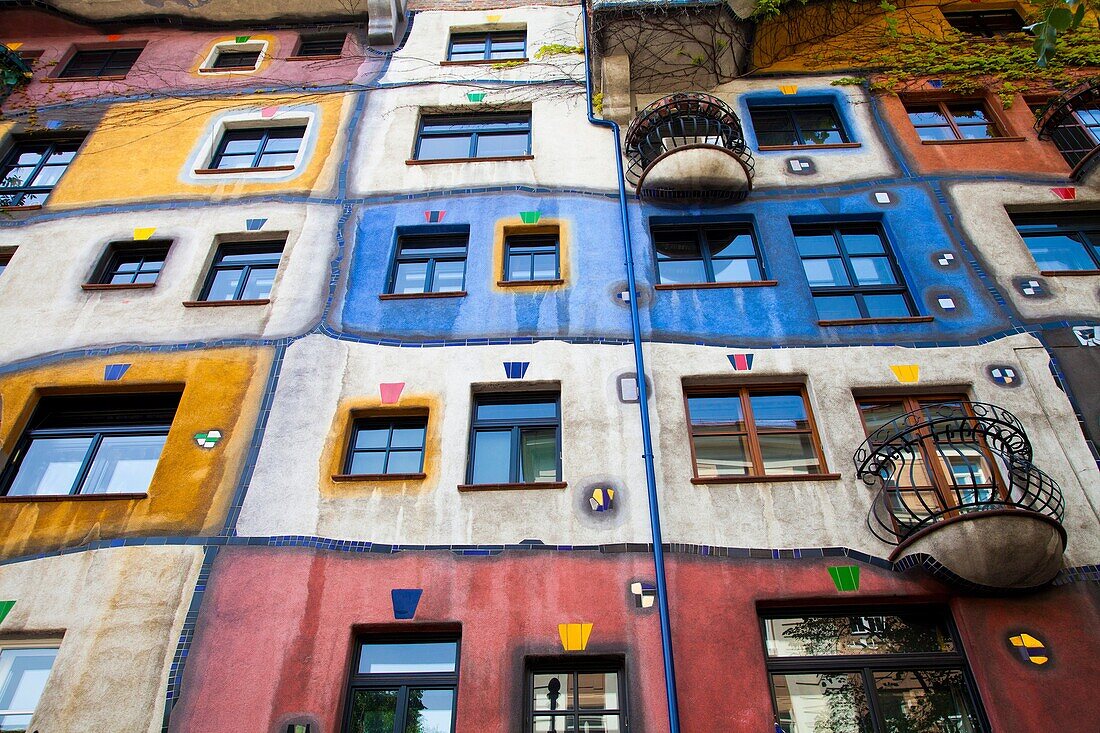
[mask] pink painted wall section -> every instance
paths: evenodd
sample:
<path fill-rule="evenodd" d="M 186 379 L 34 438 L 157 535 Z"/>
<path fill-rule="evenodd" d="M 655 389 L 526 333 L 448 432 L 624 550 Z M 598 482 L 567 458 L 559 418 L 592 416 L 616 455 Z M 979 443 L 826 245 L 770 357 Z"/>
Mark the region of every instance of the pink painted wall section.
<path fill-rule="evenodd" d="M 34 77 L 30 83 L 14 92 L 4 105 L 7 110 L 26 109 L 93 97 L 139 95 L 148 91 L 164 96 L 175 90 L 186 91 L 323 86 L 349 83 L 372 76 L 381 68 L 382 58 L 369 55 L 358 39 L 366 37 L 362 28 L 349 29 L 341 59 L 291 60 L 299 41 L 299 30 L 265 30 L 247 29 L 188 31 L 153 27 L 114 29 L 109 37 L 107 30 L 82 26 L 41 12 L 25 10 L 0 11 L 0 43 L 22 43 L 20 52 L 42 51 L 42 56 L 33 63 Z M 75 48 L 93 49 L 142 46 L 142 53 L 125 79 L 114 81 L 76 81 L 54 80 Z M 205 75 L 196 71 L 217 41 L 233 40 L 238 36 L 267 40 L 270 59 L 252 73 Z M 317 33 L 340 32 L 345 29 L 332 31 L 320 28 Z"/>
<path fill-rule="evenodd" d="M 657 612 L 637 609 L 629 592 L 630 581 L 652 579 L 651 557 L 643 554 L 513 553 L 491 558 L 460 558 L 442 551 L 369 556 L 267 548 L 224 550 L 216 562 L 185 671 L 182 696 L 172 716 L 172 731 L 283 731 L 290 715 L 305 715 L 319 722 L 321 733 L 339 732 L 355 629 L 410 630 L 446 623 L 462 626 L 457 733 L 522 731 L 524 656 L 562 654 L 556 625 L 572 620 L 594 623 L 586 653 L 625 655 L 633 733 L 667 730 Z M 741 560 L 672 556 L 668 564 L 682 729 L 691 733 L 761 733 L 772 730 L 773 720 L 758 613 L 762 607 L 934 603 L 951 609 L 994 732 L 1092 733 L 1094 721 L 1082 712 L 1092 708 L 1100 641 L 1086 630 L 1100 626 L 1096 585 L 1074 585 L 1016 599 L 953 598 L 944 587 L 922 575 L 900 575 L 862 565 L 859 592 L 838 592 L 826 568 L 838 562 Z M 1052 662 L 1040 667 L 1020 659 L 1007 638 L 1023 629 L 1047 643 Z M 390 594 L 392 588 L 424 588 L 415 621 L 394 621 Z"/>

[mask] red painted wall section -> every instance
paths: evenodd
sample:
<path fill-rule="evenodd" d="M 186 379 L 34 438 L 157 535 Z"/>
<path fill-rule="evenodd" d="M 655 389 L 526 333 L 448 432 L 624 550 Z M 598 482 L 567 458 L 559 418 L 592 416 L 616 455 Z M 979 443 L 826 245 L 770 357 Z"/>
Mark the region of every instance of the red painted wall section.
<path fill-rule="evenodd" d="M 636 609 L 628 587 L 632 580 L 652 580 L 651 557 L 641 554 L 513 553 L 491 558 L 458 558 L 446 552 L 367 556 L 285 549 L 224 549 L 216 562 L 185 671 L 182 696 L 172 716 L 172 731 L 279 731 L 290 715 L 306 715 L 319 722 L 321 733 L 338 733 L 355 629 L 413 630 L 443 623 L 462 625 L 457 733 L 521 731 L 525 655 L 562 655 L 557 624 L 583 620 L 594 624 L 587 652 L 625 655 L 633 733 L 667 730 L 657 609 Z M 731 560 L 672 555 L 668 568 L 682 729 L 687 733 L 763 733 L 772 731 L 773 718 L 758 615 L 760 607 L 930 602 L 951 608 L 985 708 L 996 733 L 1038 732 L 1093 733 L 1094 683 L 1099 677 L 1100 590 L 1094 585 L 1077 584 L 1022 598 L 953 597 L 948 589 L 922 574 L 901 575 L 863 565 L 859 592 L 837 592 L 826 567 L 848 562 L 817 560 Z M 1020 659 L 1007 637 L 1025 630 L 1047 643 L 1052 662 L 1040 667 Z M 425 589 L 414 621 L 394 621 L 390 596 L 392 588 Z"/>
<path fill-rule="evenodd" d="M 901 98 L 888 95 L 880 98 L 884 121 L 894 132 L 904 154 L 919 173 L 979 173 L 998 172 L 1068 176 L 1071 170 L 1053 143 L 1039 140 L 1034 128 L 1035 117 L 1023 98 L 1018 95 L 1010 108 L 1004 110 L 1000 101 L 995 97 L 985 100 L 986 105 L 1000 121 L 1003 135 L 1024 140 L 1011 142 L 978 142 L 935 144 L 924 144 L 911 124 Z"/>

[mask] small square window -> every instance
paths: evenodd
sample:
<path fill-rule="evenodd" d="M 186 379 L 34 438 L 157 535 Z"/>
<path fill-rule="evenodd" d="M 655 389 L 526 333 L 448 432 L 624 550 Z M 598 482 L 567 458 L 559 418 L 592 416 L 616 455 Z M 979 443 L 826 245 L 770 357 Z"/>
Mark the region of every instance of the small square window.
<path fill-rule="evenodd" d="M 341 55 L 347 34 L 324 34 L 301 36 L 298 48 L 294 55 L 298 57 L 337 57 Z"/>
<path fill-rule="evenodd" d="M 561 481 L 560 448 L 561 441 L 559 395 L 555 393 L 525 393 L 517 395 L 482 395 L 475 399 L 467 477 L 469 485 L 557 483 Z"/>
<path fill-rule="evenodd" d="M 526 709 L 527 715 L 524 730 L 528 733 L 549 733 L 553 731 L 602 731 L 613 733 L 626 730 L 626 710 L 624 672 L 620 663 L 581 660 L 571 664 L 546 664 L 529 661 Z"/>
<path fill-rule="evenodd" d="M 62 79 L 71 78 L 119 77 L 126 76 L 142 52 L 142 48 L 117 48 L 98 50 L 83 50 L 75 52 L 57 77 Z"/>
<path fill-rule="evenodd" d="M 502 31 L 455 33 L 451 35 L 447 57 L 448 61 L 495 61 L 525 59 L 526 55 L 526 31 Z"/>
<path fill-rule="evenodd" d="M 147 491 L 156 468 L 180 399 L 180 393 L 127 394 L 45 397 L 40 401 L 5 470 L 2 482 L 4 495 L 11 496 L 142 493 Z"/>
<path fill-rule="evenodd" d="M 501 158 L 527 156 L 531 150 L 531 113 L 497 113 L 482 115 L 429 115 L 422 117 L 417 139 L 415 158 L 419 160 L 460 160 L 480 158 Z"/>
<path fill-rule="evenodd" d="M 344 474 L 359 476 L 406 475 L 423 474 L 427 418 L 422 416 L 398 418 L 364 417 L 354 421 L 344 469 Z"/>
<path fill-rule="evenodd" d="M 541 282 L 559 280 L 560 274 L 559 236 L 555 234 L 511 234 L 506 236 L 504 242 L 504 282 Z"/>
<path fill-rule="evenodd" d="M 306 130 L 306 125 L 289 126 L 230 128 L 224 132 L 211 158 L 210 169 L 221 170 L 245 170 L 292 167 L 296 164 Z"/>
<path fill-rule="evenodd" d="M 156 282 L 165 262 L 171 242 L 166 240 L 150 240 L 139 242 L 112 242 L 108 247 L 92 279 L 93 284 L 123 286 L 150 286 Z"/>
<path fill-rule="evenodd" d="M 748 282 L 764 280 L 764 267 L 756 243 L 752 225 L 747 223 L 716 223 L 703 225 L 655 225 L 652 230 L 656 258 L 658 282 L 664 285 L 700 283 Z"/>
<path fill-rule="evenodd" d="M 458 293 L 464 292 L 468 238 L 468 233 L 455 234 L 412 234 L 399 236 L 387 293 L 392 294 Z"/>
<path fill-rule="evenodd" d="M 926 103 L 909 101 L 905 102 L 905 108 L 909 118 L 921 140 L 930 141 L 993 139 L 1005 136 L 984 102 L 980 100 L 960 100 L 949 102 L 930 102 Z"/>
<path fill-rule="evenodd" d="M 0 731 L 23 731 L 28 728 L 38 703 L 47 683 L 58 652 L 56 647 L 14 646 L 0 649 Z"/>
<path fill-rule="evenodd" d="M 0 163 L 0 207 L 42 206 L 75 157 L 83 139 L 61 139 L 29 137 L 17 140 Z"/>
<path fill-rule="evenodd" d="M 830 145 L 850 143 L 850 139 L 834 106 L 830 104 L 818 105 L 800 105 L 750 106 L 750 115 L 759 147 L 785 147 Z"/>
<path fill-rule="evenodd" d="M 1017 214 L 1010 216 L 1013 222 L 1036 262 L 1039 270 L 1045 272 L 1100 271 L 1100 212 L 1061 212 L 1057 213 Z"/>
<path fill-rule="evenodd" d="M 1006 35 L 1010 33 L 1029 33 L 1024 27 L 1025 23 L 1015 9 L 1006 10 L 991 10 L 952 12 L 943 12 L 944 16 L 948 23 L 955 29 L 965 33 L 992 38 Z"/>
<path fill-rule="evenodd" d="M 435 731 L 449 733 L 453 730 L 457 697 L 457 679 L 459 659 L 459 641 L 456 635 L 422 633 L 362 639 L 357 644 L 350 677 L 345 729 L 349 733 L 408 733 L 412 731 Z"/>
<path fill-rule="evenodd" d="M 281 241 L 225 244 L 219 246 L 199 301 L 246 301 L 267 300 L 270 296 L 285 242 Z"/>
<path fill-rule="evenodd" d="M 260 57 L 260 51 L 225 51 L 219 50 L 209 68 L 221 70 L 230 69 L 250 69 L 256 67 Z"/>

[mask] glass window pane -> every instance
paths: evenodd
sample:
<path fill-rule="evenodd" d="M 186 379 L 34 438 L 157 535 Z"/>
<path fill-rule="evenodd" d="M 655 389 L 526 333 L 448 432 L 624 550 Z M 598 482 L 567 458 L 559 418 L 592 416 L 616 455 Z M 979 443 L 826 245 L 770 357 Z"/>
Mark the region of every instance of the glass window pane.
<path fill-rule="evenodd" d="M 873 733 L 873 727 L 861 676 L 858 672 L 826 672 L 799 674 L 772 674 L 772 685 L 777 707 L 779 729 L 786 733 Z"/>
<path fill-rule="evenodd" d="M 909 118 L 914 126 L 926 125 L 949 126 L 947 119 L 937 107 L 913 107 L 907 109 Z"/>
<path fill-rule="evenodd" d="M 481 402 L 477 405 L 476 420 L 527 419 L 556 418 L 557 408 L 556 401 L 550 400 L 539 401 L 507 403 Z"/>
<path fill-rule="evenodd" d="M 558 480 L 557 467 L 557 432 L 555 428 L 522 429 L 520 438 L 521 482 L 553 482 Z"/>
<path fill-rule="evenodd" d="M 19 496 L 70 493 L 92 441 L 93 437 L 74 437 L 72 438 L 35 438 L 29 447 L 19 466 L 18 472 L 8 492 L 9 496 Z"/>
<path fill-rule="evenodd" d="M 919 731 L 923 733 L 975 733 L 981 729 L 972 707 L 961 669 L 946 670 L 925 670 L 898 672 L 877 672 L 873 674 L 876 691 L 887 729 L 893 731 Z"/>
<path fill-rule="evenodd" d="M 885 257 L 854 257 L 850 260 L 858 285 L 882 285 L 897 284 L 889 260 Z"/>
<path fill-rule="evenodd" d="M 722 260 L 713 260 L 714 282 L 742 282 L 753 281 L 762 279 L 758 261 L 754 259 L 742 259 Z"/>
<path fill-rule="evenodd" d="M 433 292 L 460 292 L 464 289 L 465 260 L 457 261 L 436 261 L 434 273 Z"/>
<path fill-rule="evenodd" d="M 777 393 L 775 394 L 759 394 L 750 396 L 750 403 L 755 424 L 758 430 L 777 429 L 809 429 L 809 423 L 804 401 L 800 393 Z"/>
<path fill-rule="evenodd" d="M 864 302 L 870 318 L 906 317 L 912 315 L 908 302 L 902 294 L 876 294 L 864 296 Z"/>
<path fill-rule="evenodd" d="M 386 468 L 386 473 L 390 474 L 403 473 L 420 473 L 422 470 L 422 451 L 418 450 L 399 450 L 390 452 Z"/>
<path fill-rule="evenodd" d="M 616 715 L 581 715 L 578 719 L 579 722 L 578 733 L 618 733 L 622 730 L 620 716 Z"/>
<path fill-rule="evenodd" d="M 815 296 L 814 301 L 820 320 L 849 319 L 862 318 L 855 296 Z"/>
<path fill-rule="evenodd" d="M 455 691 L 451 689 L 438 690 L 409 688 L 405 733 L 451 733 Z"/>
<path fill-rule="evenodd" d="M 511 281 L 524 281 L 531 280 L 532 255 L 509 255 L 508 274 L 507 279 Z"/>
<path fill-rule="evenodd" d="M 578 705 L 580 709 L 619 710 L 618 675 L 614 673 L 578 673 Z"/>
<path fill-rule="evenodd" d="M 505 133 L 483 133 L 478 136 L 475 157 L 502 157 L 527 155 L 529 151 L 529 134 L 525 131 L 520 133 L 509 132 Z"/>
<path fill-rule="evenodd" d="M 816 474 L 822 472 L 816 456 L 811 436 L 807 434 L 762 434 L 758 436 L 763 463 L 763 472 L 767 475 L 795 475 Z"/>
<path fill-rule="evenodd" d="M 402 427 L 393 429 L 391 441 L 391 446 L 395 448 L 422 448 L 424 445 L 425 427 Z"/>
<path fill-rule="evenodd" d="M 366 690 L 360 690 L 352 691 L 351 733 L 390 733 L 394 731 L 398 699 L 398 690 L 382 690 L 378 689 Z"/>
<path fill-rule="evenodd" d="M 277 271 L 276 267 L 263 267 L 263 268 L 253 267 L 250 272 L 243 291 L 240 298 L 246 300 L 257 299 L 264 299 L 270 296 Z"/>
<path fill-rule="evenodd" d="M 919 138 L 923 140 L 949 140 L 958 139 L 954 131 L 948 126 L 942 127 L 916 127 Z"/>
<path fill-rule="evenodd" d="M 570 715 L 548 716 L 539 715 L 534 717 L 533 726 L 533 733 L 574 733 L 576 730 L 574 717 Z"/>
<path fill-rule="evenodd" d="M 233 300 L 242 274 L 242 270 L 233 268 L 235 269 L 219 270 L 215 272 L 205 299 L 209 301 L 224 301 Z"/>
<path fill-rule="evenodd" d="M 954 643 L 943 621 L 934 615 L 919 611 L 909 613 L 869 616 L 813 616 L 764 619 L 768 654 L 775 657 L 854 655 L 901 653 L 955 652 Z"/>
<path fill-rule="evenodd" d="M 959 131 L 964 139 L 986 139 L 995 138 L 999 136 L 997 129 L 994 125 L 988 124 L 983 124 L 979 125 L 959 125 Z"/>
<path fill-rule="evenodd" d="M 838 254 L 839 250 L 836 241 L 831 232 L 825 231 L 813 231 L 811 232 L 797 232 L 796 237 L 796 242 L 800 256 L 808 256 Z"/>
<path fill-rule="evenodd" d="M 351 464 L 348 470 L 350 474 L 357 475 L 375 475 L 384 473 L 386 455 L 384 451 L 372 451 L 370 452 L 357 452 L 353 454 Z"/>
<path fill-rule="evenodd" d="M 437 136 L 421 136 L 416 159 L 423 160 L 459 159 L 471 157 L 471 141 L 469 135 Z"/>
<path fill-rule="evenodd" d="M 95 454 L 87 477 L 79 491 L 83 494 L 124 493 L 143 493 L 147 491 L 167 437 L 166 435 L 146 436 L 105 436 Z"/>
<path fill-rule="evenodd" d="M 53 186 L 58 182 L 66 170 L 66 166 L 44 166 L 35 177 L 32 183 L 35 186 Z"/>
<path fill-rule="evenodd" d="M 752 463 L 747 453 L 745 436 L 705 435 L 694 435 L 693 440 L 696 459 L 696 473 L 700 477 L 737 476 L 749 474 Z"/>
<path fill-rule="evenodd" d="M 29 723 L 30 714 L 34 712 L 44 688 L 58 650 L 50 648 L 14 648 L 0 650 L 0 730 L 22 731 L 21 724 Z M 25 720 L 16 719 L 24 717 L 19 713 L 26 714 Z"/>
<path fill-rule="evenodd" d="M 297 160 L 297 151 L 287 152 L 272 152 L 268 151 L 263 154 L 257 162 L 256 167 L 294 166 Z"/>
<path fill-rule="evenodd" d="M 659 281 L 664 284 L 675 284 L 707 282 L 706 270 L 702 260 L 658 260 L 658 267 Z"/>
<path fill-rule="evenodd" d="M 427 673 L 432 672 L 452 672 L 456 671 L 457 655 L 457 642 L 451 641 L 442 642 L 362 643 L 358 669 L 359 674 Z"/>
<path fill-rule="evenodd" d="M 511 430 L 493 431 L 478 430 L 474 436 L 472 483 L 476 484 L 511 483 Z"/>
<path fill-rule="evenodd" d="M 538 254 L 534 256 L 534 279 L 539 280 L 548 280 L 558 278 L 557 257 L 553 254 Z"/>
<path fill-rule="evenodd" d="M 549 674 L 533 674 L 533 709 L 537 711 L 555 711 L 571 709 L 573 696 L 572 685 L 573 674 L 564 672 Z"/>
<path fill-rule="evenodd" d="M 984 110 L 980 105 L 952 105 L 948 108 L 957 124 L 971 124 L 984 122 L 988 120 Z"/>
<path fill-rule="evenodd" d="M 1025 235 L 1024 239 L 1040 270 L 1083 270 L 1096 269 L 1097 265 L 1089 254 L 1082 235 L 1078 233 L 1067 233 L 1065 234 L 1039 235 Z"/>
<path fill-rule="evenodd" d="M 820 287 L 829 287 L 848 286 L 850 282 L 842 260 L 838 258 L 829 258 L 827 259 L 804 259 L 802 263 L 808 281 L 811 288 Z"/>
<path fill-rule="evenodd" d="M 862 402 L 858 405 L 863 418 L 867 434 L 869 435 L 882 426 L 906 413 L 905 405 L 899 401 L 897 402 Z"/>
<path fill-rule="evenodd" d="M 356 449 L 385 448 L 387 444 L 389 433 L 389 426 L 373 428 L 365 427 L 357 429 L 353 446 Z"/>
<path fill-rule="evenodd" d="M 882 254 L 886 251 L 881 235 L 875 232 L 842 231 L 841 236 L 845 249 L 849 255 L 872 254 Z"/>
<path fill-rule="evenodd" d="M 395 276 L 393 292 L 398 294 L 426 292 L 425 283 L 428 267 L 427 263 L 398 263 Z"/>
<path fill-rule="evenodd" d="M 734 430 L 745 430 L 744 419 L 741 400 L 739 396 L 697 396 L 688 398 L 688 406 L 692 425 L 716 424 L 725 424 L 732 425 Z"/>
<path fill-rule="evenodd" d="M 707 232 L 707 240 L 712 257 L 756 257 L 756 250 L 752 236 L 748 232 L 731 230 L 721 231 L 712 230 Z"/>
<path fill-rule="evenodd" d="M 701 260 L 702 256 L 699 243 L 695 236 L 690 234 L 686 235 L 678 232 L 659 232 L 654 232 L 654 245 L 658 260 L 671 259 L 694 259 Z"/>

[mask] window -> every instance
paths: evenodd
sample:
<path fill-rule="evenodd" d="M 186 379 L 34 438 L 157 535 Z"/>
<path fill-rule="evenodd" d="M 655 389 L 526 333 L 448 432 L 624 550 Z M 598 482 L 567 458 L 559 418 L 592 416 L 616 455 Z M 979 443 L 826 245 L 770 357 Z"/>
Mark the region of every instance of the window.
<path fill-rule="evenodd" d="M 427 421 L 425 417 L 393 418 L 361 418 L 354 421 L 351 440 L 344 469 L 347 475 L 400 475 L 421 474 L 423 470 L 425 439 Z"/>
<path fill-rule="evenodd" d="M 526 58 L 525 31 L 507 31 L 464 33 L 451 34 L 447 58 L 451 61 L 468 61 L 522 59 Z"/>
<path fill-rule="evenodd" d="M 261 54 L 260 50 L 227 51 L 219 49 L 208 68 L 215 70 L 231 70 L 254 69 L 258 64 Z"/>
<path fill-rule="evenodd" d="M 1055 126 L 1047 131 L 1051 140 L 1059 150 L 1070 167 L 1075 167 L 1090 155 L 1100 143 L 1100 105 L 1096 102 L 1082 102 L 1072 108 L 1071 113 L 1061 118 Z M 1031 107 L 1037 118 L 1042 116 L 1045 109 L 1044 104 Z"/>
<path fill-rule="evenodd" d="M 333 34 L 313 35 L 301 37 L 297 51 L 295 55 L 299 57 L 337 57 L 341 55 L 346 37 L 345 33 Z"/>
<path fill-rule="evenodd" d="M 58 76 L 60 78 L 122 77 L 128 73 L 142 52 L 142 48 L 111 48 L 113 49 L 76 51 Z"/>
<path fill-rule="evenodd" d="M 459 641 L 455 636 L 419 634 L 363 640 L 358 644 L 350 677 L 348 710 L 345 730 L 349 733 L 451 733 L 454 727 L 459 653 Z"/>
<path fill-rule="evenodd" d="M 477 116 L 467 115 L 458 116 L 430 115 L 422 118 L 417 140 L 415 156 L 417 160 L 442 160 L 528 156 L 531 149 L 531 116 L 529 112 L 517 113 L 496 113 Z"/>
<path fill-rule="evenodd" d="M 568 664 L 540 664 L 529 667 L 526 729 L 527 733 L 544 733 L 574 731 L 590 731 L 594 733 L 623 733 L 626 729 L 625 687 L 621 664 L 579 660 Z"/>
<path fill-rule="evenodd" d="M 240 244 L 224 244 L 219 246 L 206 283 L 199 301 L 255 301 L 269 298 L 285 242 L 279 241 Z"/>
<path fill-rule="evenodd" d="M 874 611 L 863 609 L 854 612 L 794 613 L 764 617 L 762 622 L 777 729 L 789 733 L 825 730 L 857 733 L 891 733 L 899 731 L 923 731 L 927 733 L 981 733 L 986 730 L 965 661 L 951 628 L 941 615 L 926 610 Z"/>
<path fill-rule="evenodd" d="M 905 108 L 909 118 L 921 140 L 929 141 L 991 139 L 1004 137 L 998 125 L 991 117 L 985 104 L 979 100 L 963 100 L 955 102 L 935 102 L 921 103 L 905 102 Z"/>
<path fill-rule="evenodd" d="M 44 690 L 59 649 L 51 647 L 20 647 L 0 648 L 0 731 L 23 731 L 28 728 L 40 698 Z"/>
<path fill-rule="evenodd" d="M 44 204 L 50 193 L 74 158 L 83 140 L 75 139 L 64 140 L 27 139 L 17 141 L 0 164 L 0 207 L 36 206 Z"/>
<path fill-rule="evenodd" d="M 512 234 L 506 236 L 504 241 L 505 255 L 505 282 L 532 282 L 557 280 L 560 276 L 559 253 L 559 238 L 557 234 Z"/>
<path fill-rule="evenodd" d="M 11 260 L 16 249 L 14 248 L 0 248 L 0 276 L 5 271 Z"/>
<path fill-rule="evenodd" d="M 1025 33 L 1024 22 L 1016 10 L 993 10 L 958 12 L 945 12 L 944 17 L 952 27 L 964 33 L 992 38 L 1005 35 L 1009 33 Z"/>
<path fill-rule="evenodd" d="M 914 315 L 914 309 L 899 271 L 890 252 L 884 233 L 876 223 L 832 225 L 792 225 L 798 249 L 820 319 L 824 321 L 835 320 L 910 317 Z"/>
<path fill-rule="evenodd" d="M 702 480 L 714 478 L 778 476 L 788 477 L 823 475 L 825 464 L 804 390 L 801 386 L 781 387 L 763 386 L 689 390 L 686 397 L 696 478 Z"/>
<path fill-rule="evenodd" d="M 210 164 L 210 169 L 225 170 L 241 170 L 279 168 L 292 168 L 296 163 L 306 129 L 305 125 L 262 128 L 231 128 L 224 132 L 216 148 Z"/>
<path fill-rule="evenodd" d="M 979 436 L 961 424 L 950 432 L 942 427 L 934 433 L 929 429 L 917 434 L 911 448 L 900 448 L 894 459 L 894 472 L 883 477 L 895 519 L 908 518 L 915 524 L 946 509 L 961 507 L 960 512 L 982 507 L 983 503 L 1001 499 L 1002 491 L 999 485 L 1000 477 L 992 456 Z M 965 396 L 941 397 L 890 397 L 859 399 L 857 404 L 868 437 L 891 421 L 909 413 L 920 411 L 930 420 L 950 419 L 948 425 L 954 426 L 954 417 L 965 417 L 970 412 Z"/>
<path fill-rule="evenodd" d="M 724 224 L 653 226 L 652 233 L 656 254 L 658 281 L 663 284 L 745 282 L 762 280 L 764 271 L 751 224 Z"/>
<path fill-rule="evenodd" d="M 3 479 L 4 494 L 10 496 L 146 493 L 163 448 L 180 398 L 179 392 L 130 394 L 43 397 L 35 409 L 28 427 L 13 453 Z"/>
<path fill-rule="evenodd" d="M 1077 213 L 1043 214 L 1020 214 L 1011 216 L 1013 223 L 1026 244 L 1041 271 L 1100 271 L 1100 212 L 1081 212 Z"/>
<path fill-rule="evenodd" d="M 546 393 L 536 394 L 527 393 L 516 395 L 482 395 L 475 399 L 468 472 L 468 484 L 520 484 L 561 482 L 559 395 Z"/>
<path fill-rule="evenodd" d="M 842 144 L 851 142 L 832 104 L 821 105 L 758 107 L 750 107 L 750 115 L 759 146 L 764 147 L 772 146 L 783 147 Z"/>
<path fill-rule="evenodd" d="M 463 293 L 468 239 L 468 233 L 459 234 L 421 235 L 405 235 L 399 237 L 392 274 L 387 292 L 392 294 Z"/>
<path fill-rule="evenodd" d="M 155 283 L 163 267 L 171 242 L 164 240 L 150 240 L 139 242 L 113 242 L 109 245 L 105 254 L 92 279 L 93 284 L 124 286 L 129 285 L 151 285 Z"/>

